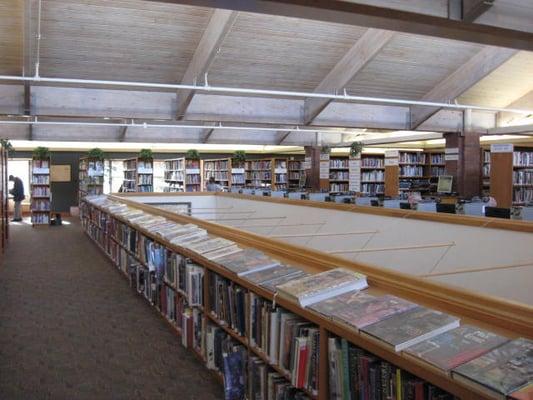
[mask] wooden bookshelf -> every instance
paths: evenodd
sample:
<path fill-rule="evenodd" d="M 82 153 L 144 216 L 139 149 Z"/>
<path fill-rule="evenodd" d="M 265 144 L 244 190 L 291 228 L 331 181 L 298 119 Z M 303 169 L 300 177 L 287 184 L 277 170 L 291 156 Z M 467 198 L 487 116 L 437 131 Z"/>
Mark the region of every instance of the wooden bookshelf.
<path fill-rule="evenodd" d="M 8 158 L 8 153 L 4 147 L 0 145 L 0 232 L 1 238 L 0 242 L 1 246 L 1 252 L 4 253 L 6 247 L 9 236 L 9 226 L 8 203 L 9 205 L 8 196 L 9 192 L 8 187 L 8 170 L 7 166 Z"/>
<path fill-rule="evenodd" d="M 52 199 L 50 174 L 51 160 L 50 158 L 44 159 L 37 159 L 33 158 L 31 162 L 30 179 L 30 204 L 31 220 L 32 226 L 50 226 L 51 206 Z"/>
<path fill-rule="evenodd" d="M 514 151 L 513 156 L 513 205 L 525 205 L 533 201 L 533 148 L 519 148 Z"/>
<path fill-rule="evenodd" d="M 361 156 L 361 194 L 369 196 L 383 195 L 385 191 L 385 158 L 384 154 L 371 154 L 363 153 Z"/>
<path fill-rule="evenodd" d="M 123 187 L 123 192 L 153 192 L 153 159 L 145 160 L 137 158 L 123 160 L 123 171 L 124 175 L 122 189 Z"/>
<path fill-rule="evenodd" d="M 298 189 L 300 186 L 300 181 L 301 177 L 305 174 L 303 167 L 303 161 L 299 160 L 293 160 L 289 159 L 287 163 L 288 175 L 288 189 Z"/>
<path fill-rule="evenodd" d="M 382 359 L 406 371 L 463 399 L 493 399 L 489 395 L 450 376 L 413 359 L 400 352 L 394 352 L 380 342 L 356 331 L 344 325 L 278 296 L 276 300 L 277 305 L 318 326 L 320 330 L 320 358 L 318 374 L 318 393 L 310 398 L 325 400 L 329 398 L 328 383 L 329 369 L 327 358 L 323 355 L 328 354 L 328 337 L 333 336 L 341 337 Z M 482 320 L 486 323 L 485 327 L 507 326 L 495 331 L 512 338 L 522 335 L 528 337 L 531 333 L 531 327 L 526 320 L 520 326 L 520 317 L 514 319 L 515 324 L 509 324 L 499 320 L 503 316 L 508 319 L 513 315 L 525 317 L 516 304 L 504 304 L 505 311 L 497 308 L 501 300 L 478 295 L 471 293 L 457 296 L 460 291 L 435 285 L 425 297 L 420 295 L 420 284 L 416 284 L 417 278 L 409 278 L 402 274 L 380 270 L 381 279 L 373 276 L 369 281 L 371 286 L 368 292 L 376 294 L 391 293 L 402 296 L 426 306 L 433 306 L 440 310 L 454 314 L 462 319 L 464 324 Z M 237 242 L 239 246 L 247 247 L 252 246 L 292 265 L 296 265 L 313 272 L 327 270 L 333 265 L 346 265 L 355 263 L 313 251 L 303 252 L 298 247 L 236 229 L 157 209 L 151 206 L 111 195 L 110 198 L 124 203 L 131 207 L 181 223 L 192 223 L 208 230 L 208 234 L 221 236 Z M 172 244 L 140 227 L 135 227 L 130 225 L 133 229 L 173 252 L 183 255 L 206 269 L 205 278 L 214 273 L 227 279 L 247 291 L 268 301 L 273 301 L 274 297 L 272 293 L 238 276 L 214 262 L 184 248 Z M 106 246 L 110 241 L 105 236 L 106 217 L 101 217 L 108 212 L 98 206 L 86 204 L 82 210 L 82 220 L 88 234 L 102 250 L 109 255 L 110 251 Z M 261 350 L 251 344 L 249 330 L 243 335 L 238 334 L 216 315 L 205 312 L 203 318 L 220 327 L 234 339 L 247 348 L 250 354 L 255 355 L 276 370 L 284 371 L 270 361 Z M 476 305 L 482 308 L 495 307 L 493 313 L 469 313 L 464 311 Z M 296 203 L 285 199 L 261 199 L 259 201 Z M 325 208 L 345 209 L 348 205 L 332 204 Z M 206 296 L 204 290 L 204 310 L 209 310 L 208 306 L 211 299 Z M 130 224 L 118 215 L 115 219 L 121 223 Z M 406 287 L 406 280 L 413 280 L 411 289 Z M 376 283 L 381 280 L 388 282 L 381 286 Z M 464 300 L 464 308 L 455 306 Z M 442 301 L 441 296 L 449 297 L 449 301 Z M 424 285 L 433 286 L 428 282 L 424 281 Z M 209 283 L 204 280 L 204 289 Z M 239 195 L 227 194 L 233 197 Z"/>
<path fill-rule="evenodd" d="M 167 185 L 164 189 L 165 192 L 197 192 L 201 191 L 201 173 L 200 160 L 194 160 L 183 157 L 164 160 L 164 180 Z"/>
<path fill-rule="evenodd" d="M 246 173 L 245 169 L 246 161 L 239 161 L 232 159 L 231 162 L 231 187 L 243 188 L 246 184 Z"/>
<path fill-rule="evenodd" d="M 246 186 L 252 188 L 272 188 L 273 176 L 273 160 L 269 158 L 264 159 L 260 159 L 248 160 L 245 163 L 245 178 Z"/>
<path fill-rule="evenodd" d="M 483 196 L 490 196 L 490 164 L 491 158 L 490 149 L 482 149 L 481 152 L 482 152 L 481 157 L 482 167 L 481 192 Z"/>
<path fill-rule="evenodd" d="M 210 177 L 214 177 L 216 183 L 224 187 L 231 188 L 231 174 L 232 162 L 231 158 L 222 158 L 216 159 L 202 160 L 201 167 L 202 172 L 203 176 L 202 188 L 205 188 L 210 178 Z"/>
<path fill-rule="evenodd" d="M 273 170 L 272 173 L 272 190 L 284 190 L 288 189 L 289 184 L 288 177 L 288 158 L 273 158 L 272 163 Z"/>
<path fill-rule="evenodd" d="M 349 192 L 349 156 L 337 156 L 339 155 L 331 156 L 330 154 L 329 165 L 329 189 L 330 193 L 340 193 Z"/>
<path fill-rule="evenodd" d="M 385 167 L 384 178 L 385 182 L 384 187 L 384 195 L 388 197 L 395 197 L 399 195 L 399 152 L 394 150 L 385 152 L 385 156 L 384 163 Z"/>
<path fill-rule="evenodd" d="M 78 199 L 80 199 L 87 195 L 96 195 L 103 194 L 104 184 L 104 161 L 98 159 L 86 157 L 82 157 L 79 161 L 79 192 Z"/>

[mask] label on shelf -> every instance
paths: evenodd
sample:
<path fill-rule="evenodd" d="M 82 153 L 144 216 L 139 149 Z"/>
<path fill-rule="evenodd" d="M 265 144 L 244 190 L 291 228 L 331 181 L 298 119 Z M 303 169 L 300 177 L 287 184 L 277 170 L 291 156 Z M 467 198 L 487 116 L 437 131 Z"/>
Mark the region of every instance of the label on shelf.
<path fill-rule="evenodd" d="M 388 158 L 398 158 L 399 156 L 399 150 L 388 150 L 386 151 L 385 152 L 385 157 Z"/>
<path fill-rule="evenodd" d="M 321 153 L 320 156 L 320 161 L 327 161 L 325 160 L 329 161 L 330 159 L 330 154 L 328 153 Z"/>
<path fill-rule="evenodd" d="M 275 173 L 278 174 L 287 173 L 287 169 L 285 168 L 275 168 Z M 243 171 L 244 173 L 244 170 Z"/>
<path fill-rule="evenodd" d="M 399 164 L 399 159 L 397 158 L 385 158 L 385 162 L 384 165 L 387 166 L 398 166 Z"/>
<path fill-rule="evenodd" d="M 141 174 L 151 174 L 153 173 L 153 169 L 149 168 L 138 168 L 137 172 Z"/>
<path fill-rule="evenodd" d="M 513 144 L 492 144 L 491 147 L 491 153 L 512 153 L 514 150 L 514 148 Z"/>
<path fill-rule="evenodd" d="M 198 168 L 189 168 L 185 169 L 186 174 L 200 174 L 200 169 Z"/>
<path fill-rule="evenodd" d="M 232 168 L 231 171 L 232 174 L 243 174 L 245 173 L 245 169 L 243 168 Z"/>
<path fill-rule="evenodd" d="M 445 154 L 457 154 L 459 153 L 459 149 L 457 147 L 455 148 L 446 148 L 445 150 Z"/>
<path fill-rule="evenodd" d="M 33 173 L 36 174 L 48 174 L 50 173 L 50 169 L 48 168 L 33 168 Z"/>

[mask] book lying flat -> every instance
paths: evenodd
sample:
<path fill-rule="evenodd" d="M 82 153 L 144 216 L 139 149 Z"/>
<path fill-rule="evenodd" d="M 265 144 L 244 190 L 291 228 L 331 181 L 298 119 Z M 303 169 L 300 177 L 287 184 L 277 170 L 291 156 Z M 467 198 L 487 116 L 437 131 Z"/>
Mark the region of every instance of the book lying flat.
<path fill-rule="evenodd" d="M 305 307 L 323 300 L 354 290 L 361 290 L 368 287 L 365 275 L 356 272 L 341 268 L 338 268 L 288 282 L 277 286 L 278 294 L 299 303 L 303 307 Z"/>
<path fill-rule="evenodd" d="M 360 329 L 388 318 L 400 313 L 408 311 L 418 307 L 418 305 L 403 299 L 390 295 L 375 297 L 367 301 L 356 303 L 346 307 L 339 307 L 331 314 L 334 318 L 354 327 Z"/>
<path fill-rule="evenodd" d="M 360 330 L 370 336 L 374 337 L 389 345 L 397 352 L 450 330 L 459 326 L 459 319 L 450 315 L 419 306 L 411 310 L 397 314 L 383 320 L 367 326 Z"/>
<path fill-rule="evenodd" d="M 242 276 L 267 269 L 280 264 L 277 261 L 272 259 L 260 251 L 250 248 L 245 248 L 243 251 L 218 258 L 217 263 L 240 276 Z"/>
<path fill-rule="evenodd" d="M 507 342 L 507 338 L 498 335 L 473 326 L 464 325 L 408 348 L 404 351 L 408 354 L 432 365 L 444 371 L 449 371 L 456 367 L 482 355 Z"/>
<path fill-rule="evenodd" d="M 309 276 L 311 275 L 306 272 L 301 270 L 293 274 L 282 276 L 260 284 L 260 286 L 269 291 L 273 293 L 277 292 L 277 286 L 299 279 Z"/>
<path fill-rule="evenodd" d="M 533 381 L 533 341 L 523 338 L 519 338 L 506 343 L 479 357 L 472 360 L 454 369 L 452 373 L 453 378 L 482 390 L 493 397 L 498 397 L 504 399 L 506 395 L 514 392 L 529 384 Z"/>
<path fill-rule="evenodd" d="M 251 273 L 245 275 L 245 279 L 249 281 L 258 285 L 268 282 L 281 277 L 300 274 L 301 270 L 291 266 L 276 264 L 269 268 Z"/>
<path fill-rule="evenodd" d="M 318 302 L 310 306 L 309 308 L 326 316 L 331 317 L 341 308 L 344 308 L 369 301 L 376 298 L 376 297 L 365 293 L 361 291 L 351 291 L 346 293 Z"/>
<path fill-rule="evenodd" d="M 533 383 L 530 383 L 518 390 L 510 394 L 508 397 L 513 400 L 533 400 Z"/>
<path fill-rule="evenodd" d="M 212 261 L 214 261 L 218 262 L 218 259 L 225 257 L 229 255 L 236 254 L 242 252 L 243 249 L 234 244 L 234 245 L 229 246 L 212 251 L 202 254 L 202 256 Z"/>
<path fill-rule="evenodd" d="M 214 237 L 207 237 L 207 235 L 205 239 L 191 244 L 189 244 L 183 246 L 199 254 L 203 254 L 208 252 L 213 251 L 230 246 L 235 245 L 235 242 L 222 238 L 218 237 L 212 238 Z"/>

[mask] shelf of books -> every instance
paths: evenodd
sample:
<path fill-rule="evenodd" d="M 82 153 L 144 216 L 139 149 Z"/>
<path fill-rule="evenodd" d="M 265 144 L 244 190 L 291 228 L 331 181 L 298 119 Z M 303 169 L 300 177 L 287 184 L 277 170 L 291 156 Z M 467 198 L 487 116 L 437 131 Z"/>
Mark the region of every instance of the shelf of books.
<path fill-rule="evenodd" d="M 430 189 L 430 184 L 429 177 L 426 172 L 428 154 L 421 152 L 415 152 L 399 151 L 399 191 L 420 192 L 428 192 Z"/>
<path fill-rule="evenodd" d="M 203 179 L 204 177 L 203 185 L 205 186 L 208 182 L 211 177 L 214 177 L 216 183 L 222 186 L 227 187 L 231 187 L 231 158 L 224 158 L 220 159 L 202 160 L 203 168 Z"/>
<path fill-rule="evenodd" d="M 331 193 L 341 193 L 349 191 L 349 156 L 334 156 L 330 155 L 329 164 L 329 184 Z"/>
<path fill-rule="evenodd" d="M 273 176 L 273 181 L 272 186 L 273 190 L 284 190 L 288 189 L 288 158 L 273 158 L 273 169 L 274 167 Z"/>
<path fill-rule="evenodd" d="M 47 226 L 50 224 L 51 202 L 52 198 L 51 189 L 50 173 L 51 159 L 37 159 L 33 158 L 31 162 L 30 193 L 31 197 L 30 204 L 31 220 L 32 226 Z"/>
<path fill-rule="evenodd" d="M 245 165 L 245 161 L 238 161 L 232 158 L 231 163 L 231 187 L 243 188 L 246 184 Z"/>
<path fill-rule="evenodd" d="M 132 159 L 123 160 L 123 170 L 124 176 L 122 188 L 124 192 L 153 192 L 153 159 L 146 159 L 134 158 Z"/>
<path fill-rule="evenodd" d="M 273 159 L 258 159 L 256 160 L 247 160 L 245 163 L 245 170 L 246 186 L 253 188 L 271 188 L 273 179 Z"/>
<path fill-rule="evenodd" d="M 298 189 L 300 186 L 300 180 L 304 173 L 303 166 L 303 161 L 299 160 L 287 160 L 288 178 L 288 185 L 289 189 Z"/>
<path fill-rule="evenodd" d="M 181 216 L 115 197 L 101 196 L 84 200 L 81 210 L 82 225 L 88 235 L 109 257 L 130 283 L 181 336 L 181 344 L 191 350 L 224 384 L 226 398 L 237 399 L 402 399 L 498 399 L 523 391 L 530 381 L 532 341 L 477 326 L 466 317 L 448 314 L 374 288 L 364 275 L 347 269 L 326 267 L 316 270 L 292 261 L 288 252 L 283 263 L 263 251 L 260 240 L 254 249 L 212 233 L 211 224 L 185 216 Z"/>
<path fill-rule="evenodd" d="M 520 149 L 513 152 L 513 205 L 524 205 L 533 202 L 533 149 Z"/>
<path fill-rule="evenodd" d="M 365 154 L 367 153 L 361 155 L 361 192 L 363 195 L 372 196 L 380 195 L 384 194 L 385 175 L 384 154 Z"/>
<path fill-rule="evenodd" d="M 490 196 L 490 161 L 491 157 L 490 150 L 486 149 L 482 149 L 482 196 Z"/>
<path fill-rule="evenodd" d="M 0 219 L 1 241 L 2 253 L 4 253 L 9 235 L 9 226 L 8 203 L 8 177 L 7 164 L 9 155 L 7 150 L 2 146 L 0 146 L 0 203 Z"/>
<path fill-rule="evenodd" d="M 87 195 L 98 195 L 103 194 L 104 180 L 104 160 L 86 157 L 82 157 L 79 161 L 79 199 L 80 199 Z"/>
<path fill-rule="evenodd" d="M 185 158 L 176 158 L 174 159 L 168 159 L 164 160 L 164 180 L 167 185 L 165 186 L 164 191 L 167 192 L 181 192 L 185 191 Z"/>

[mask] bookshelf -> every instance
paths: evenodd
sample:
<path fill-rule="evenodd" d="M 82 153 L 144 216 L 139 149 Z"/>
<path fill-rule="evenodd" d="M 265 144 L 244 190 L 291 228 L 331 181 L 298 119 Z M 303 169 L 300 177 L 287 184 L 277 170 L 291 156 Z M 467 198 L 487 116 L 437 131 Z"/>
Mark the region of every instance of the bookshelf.
<path fill-rule="evenodd" d="M 123 187 L 123 192 L 153 192 L 153 159 L 145 160 L 138 158 L 123 160 L 123 171 L 124 175 L 122 189 Z"/>
<path fill-rule="evenodd" d="M 237 275 L 216 262 L 170 242 L 140 226 L 133 225 L 120 215 L 113 215 L 100 206 L 85 202 L 81 214 L 83 225 L 88 235 L 114 262 L 131 281 L 132 277 L 128 262 L 121 264 L 119 254 L 126 254 L 132 257 L 130 264 L 146 265 L 146 255 L 141 254 L 147 247 L 147 240 L 152 242 L 155 248 L 163 247 L 166 254 L 175 254 L 187 259 L 204 270 L 202 287 L 203 303 L 197 307 L 195 324 L 194 312 L 190 312 L 183 321 L 189 321 L 192 326 L 188 331 L 197 333 L 196 343 L 210 343 L 215 330 L 250 354 L 248 366 L 253 369 L 255 363 L 263 364 L 269 369 L 278 373 L 287 385 L 291 383 L 293 376 L 281 363 L 274 359 L 261 342 L 262 332 L 251 328 L 258 327 L 249 323 L 253 304 L 257 306 L 260 315 L 269 314 L 274 297 L 272 292 Z M 391 351 L 376 340 L 307 308 L 302 307 L 278 295 L 275 299 L 278 308 L 294 314 L 297 318 L 318 331 L 318 347 L 320 355 L 317 367 L 317 388 L 305 386 L 299 390 L 313 399 L 325 400 L 330 398 L 329 381 L 328 349 L 331 339 L 344 339 L 351 345 L 355 345 L 363 351 L 387 364 L 444 389 L 456 396 L 467 399 L 493 399 L 489 395 L 448 375 L 419 363 L 402 352 Z M 193 223 L 208 230 L 209 234 L 223 236 L 235 240 L 239 240 L 238 244 L 245 246 L 255 243 L 254 247 L 268 252 L 267 248 L 277 252 L 268 238 L 263 238 L 263 242 L 238 230 L 184 216 L 180 216 L 142 204 L 115 197 L 110 197 L 129 206 L 182 224 Z M 242 304 L 242 295 L 245 299 L 244 304 L 244 326 L 213 302 L 218 296 L 212 290 L 218 286 L 233 299 L 230 304 Z M 170 317 L 165 305 L 158 302 L 157 297 L 143 291 L 144 295 L 164 318 L 183 336 L 191 337 L 180 325 L 178 320 Z M 194 346 L 194 339 L 184 341 L 192 351 L 212 369 L 210 357 L 206 352 L 206 344 Z M 300 265 L 300 260 L 314 255 L 300 254 L 301 259 L 286 251 L 284 260 L 294 265 Z M 315 259 L 315 263 L 306 264 L 310 272 L 321 263 L 326 270 L 332 261 Z M 390 279 L 389 288 L 403 285 L 402 279 L 397 280 L 382 271 L 383 279 Z M 435 290 L 434 304 L 447 305 L 438 299 L 444 288 Z M 176 296 L 188 297 L 187 290 L 178 289 Z M 473 322 L 465 315 L 461 315 L 467 324 Z M 478 300 L 470 294 L 467 303 Z M 414 286 L 406 292 L 419 293 Z M 493 320 L 494 316 L 488 316 L 487 325 Z M 172 286 L 165 283 L 165 291 Z M 215 374 L 220 378 L 220 372 L 215 369 Z M 387 292 L 386 285 L 380 290 Z M 457 313 L 458 309 L 450 306 Z M 402 372 L 402 383 L 405 376 Z M 249 389 L 257 385 L 249 385 Z"/>
<path fill-rule="evenodd" d="M 533 201 L 533 149 L 529 148 L 530 149 L 518 149 L 513 152 L 513 205 L 524 205 Z"/>
<path fill-rule="evenodd" d="M 303 167 L 303 161 L 299 160 L 290 160 L 290 158 L 287 162 L 288 176 L 288 189 L 298 189 L 300 186 L 300 181 L 301 177 L 305 174 Z"/>
<path fill-rule="evenodd" d="M 482 149 L 482 158 L 481 156 L 482 162 L 482 196 L 490 196 L 490 162 L 491 158 L 490 149 Z"/>
<path fill-rule="evenodd" d="M 332 193 L 340 193 L 349 191 L 349 156 L 330 156 L 329 163 L 329 191 Z"/>
<path fill-rule="evenodd" d="M 384 194 L 385 176 L 385 156 L 382 154 L 361 154 L 361 192 L 363 195 L 372 196 L 380 195 Z"/>
<path fill-rule="evenodd" d="M 288 189 L 289 182 L 288 179 L 288 158 L 273 158 L 273 168 L 272 179 L 273 177 L 272 186 L 272 190 L 284 190 Z"/>
<path fill-rule="evenodd" d="M 79 161 L 79 199 L 80 199 L 87 195 L 98 195 L 103 194 L 104 180 L 104 160 L 86 157 L 82 157 Z"/>
<path fill-rule="evenodd" d="M 187 159 L 185 156 L 181 158 L 177 158 L 164 160 L 164 180 L 167 185 L 164 189 L 165 192 L 197 192 L 201 191 L 201 175 L 200 160 Z"/>
<path fill-rule="evenodd" d="M 8 153 L 4 146 L 0 146 L 0 210 L 1 252 L 4 253 L 7 243 L 9 235 L 9 226 L 8 203 L 8 173 L 7 169 Z"/>
<path fill-rule="evenodd" d="M 232 159 L 231 162 L 231 187 L 243 188 L 246 184 L 245 161 L 239 161 Z"/>
<path fill-rule="evenodd" d="M 202 187 L 205 187 L 211 177 L 215 177 L 215 182 L 220 185 L 226 187 L 231 187 L 231 158 L 223 158 L 217 159 L 203 160 L 202 171 L 203 169 L 203 180 Z"/>
<path fill-rule="evenodd" d="M 245 179 L 247 187 L 256 188 L 271 188 L 273 180 L 273 159 L 257 159 L 255 160 L 247 160 L 245 163 Z"/>
<path fill-rule="evenodd" d="M 30 191 L 30 204 L 31 220 L 32 226 L 47 226 L 50 224 L 51 206 L 51 199 L 52 201 L 50 174 L 51 159 L 49 157 L 45 159 L 37 159 L 33 158 L 31 162 Z"/>
<path fill-rule="evenodd" d="M 430 190 L 429 185 L 429 177 L 426 170 L 427 164 L 428 154 L 421 152 L 415 152 L 399 151 L 399 177 L 400 181 L 399 186 L 399 191 L 416 192 L 427 192 Z"/>

